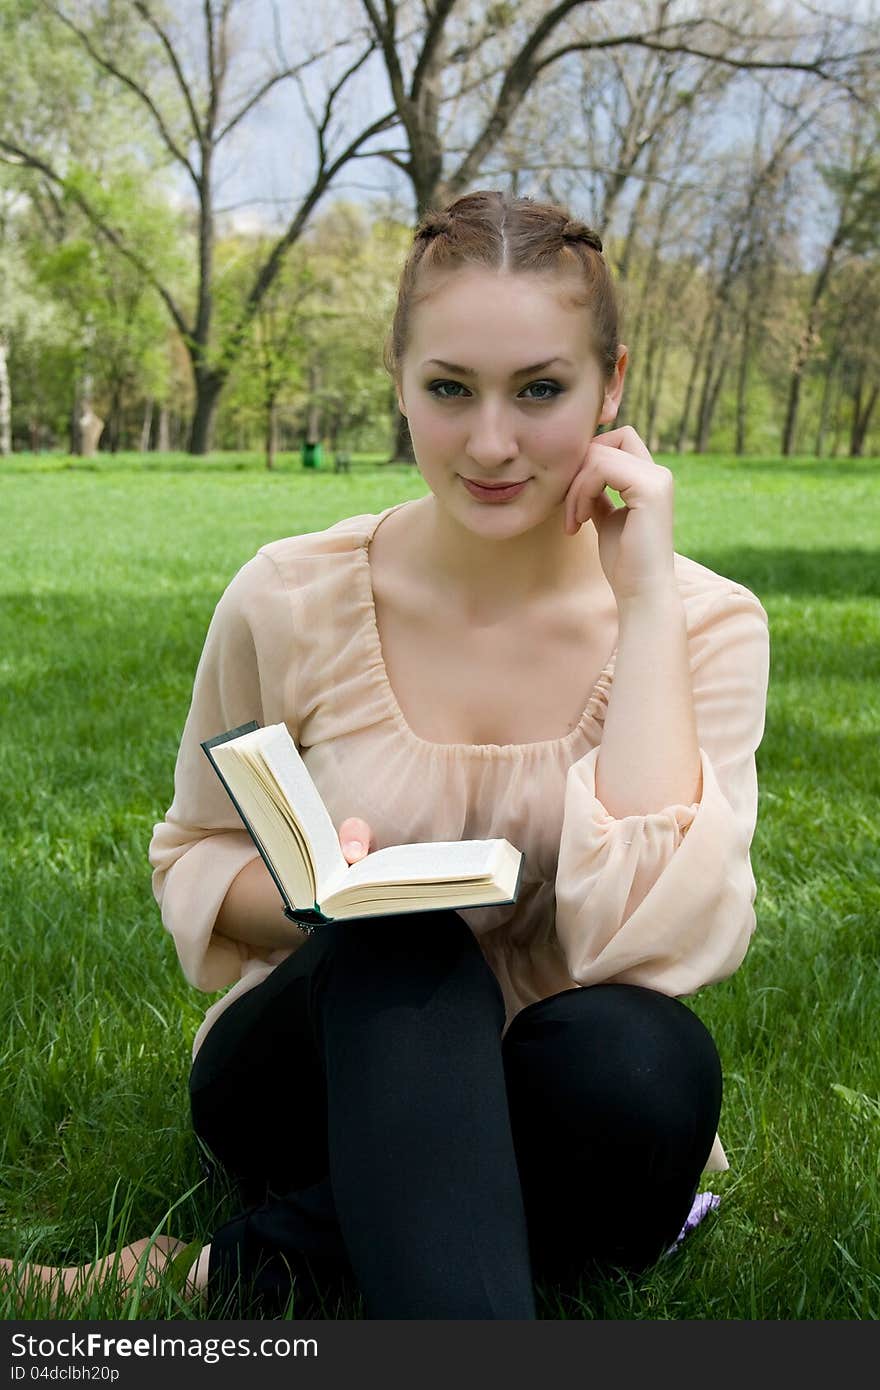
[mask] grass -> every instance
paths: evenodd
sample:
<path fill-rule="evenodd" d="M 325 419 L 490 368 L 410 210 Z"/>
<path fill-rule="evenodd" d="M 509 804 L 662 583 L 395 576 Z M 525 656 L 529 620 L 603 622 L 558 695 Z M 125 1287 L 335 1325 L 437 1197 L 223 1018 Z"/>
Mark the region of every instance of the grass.
<path fill-rule="evenodd" d="M 67 459 L 17 457 L 3 466 L 4 546 L 0 564 L 0 677 L 7 714 L 0 733 L 4 873 L 0 882 L 0 1104 L 0 1253 L 52 1264 L 79 1264 L 144 1235 L 205 1236 L 237 1209 L 231 1189 L 201 1176 L 186 1090 L 192 1036 L 212 998 L 187 986 L 151 895 L 146 846 L 171 799 L 174 760 L 201 645 L 213 607 L 232 574 L 262 543 L 425 493 L 416 469 L 359 459 L 349 476 L 303 469 L 293 456 L 268 475 L 256 456 Z M 771 676 L 766 732 L 758 756 L 761 809 L 751 855 L 758 886 L 756 936 L 740 971 L 690 1001 L 718 1041 L 727 1079 L 721 1129 L 732 1170 L 707 1182 L 723 1202 L 677 1254 L 637 1279 L 610 1279 L 582 1288 L 539 1287 L 539 1314 L 550 1319 L 875 1319 L 880 1313 L 880 1104 L 880 973 L 877 969 L 880 874 L 877 813 L 880 640 L 876 539 L 880 531 L 880 471 L 875 461 L 666 459 L 676 476 L 676 549 L 754 589 L 771 617 Z M 156 1292 L 92 1293 L 61 1306 L 54 1316 L 188 1319 L 205 1315 L 166 1283 Z M 48 1315 L 36 1296 L 21 1311 L 0 1291 L 0 1317 Z M 326 1315 L 361 1316 L 359 1298 Z"/>

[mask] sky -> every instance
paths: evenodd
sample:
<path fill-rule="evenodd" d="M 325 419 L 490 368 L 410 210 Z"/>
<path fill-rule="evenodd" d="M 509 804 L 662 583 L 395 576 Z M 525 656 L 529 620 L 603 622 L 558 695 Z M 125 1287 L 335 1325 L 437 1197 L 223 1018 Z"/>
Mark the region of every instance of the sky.
<path fill-rule="evenodd" d="M 237 227 L 260 227 L 287 222 L 312 184 L 317 166 L 317 141 L 296 82 L 288 80 L 276 86 L 221 147 L 216 188 L 217 209 L 229 209 Z M 307 54 L 342 37 L 359 11 L 355 0 L 349 0 L 344 8 L 278 2 L 282 58 L 291 65 L 302 61 Z M 332 155 L 370 121 L 390 108 L 387 79 L 381 59 L 375 53 L 347 84 L 333 108 L 337 112 L 331 125 L 329 147 Z M 248 90 L 252 90 L 264 74 L 279 67 L 274 6 L 270 0 L 239 0 L 236 11 L 236 70 L 248 73 Z M 413 210 L 409 181 L 384 158 L 358 159 L 338 175 L 324 199 L 344 194 L 355 201 L 368 201 L 374 197 L 397 199 L 402 209 Z M 303 72 L 303 86 L 314 112 L 322 112 L 328 80 L 326 62 Z M 352 44 L 338 50 L 333 60 L 340 74 L 363 49 Z M 386 133 L 371 140 L 372 148 L 384 142 L 400 144 Z"/>

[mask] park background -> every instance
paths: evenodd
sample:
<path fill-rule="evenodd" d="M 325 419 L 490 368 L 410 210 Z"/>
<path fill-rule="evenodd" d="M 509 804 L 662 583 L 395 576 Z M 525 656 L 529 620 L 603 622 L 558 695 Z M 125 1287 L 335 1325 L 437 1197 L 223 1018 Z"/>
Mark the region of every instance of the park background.
<path fill-rule="evenodd" d="M 425 493 L 381 358 L 400 269 L 417 217 L 462 191 L 485 186 L 562 202 L 601 233 L 622 293 L 631 367 L 623 413 L 676 477 L 676 549 L 753 589 L 770 615 L 771 677 L 753 858 L 758 932 L 739 972 L 690 1001 L 717 1038 L 727 1074 L 722 1131 L 732 1170 L 711 1180 L 723 1204 L 675 1257 L 642 1278 L 543 1293 L 544 1318 L 868 1318 L 880 1313 L 878 874 L 878 416 L 880 329 L 877 9 L 872 4 L 612 3 L 302 3 L 0 0 L 0 480 L 2 487 L 0 673 L 7 716 L 0 739 L 5 870 L 0 886 L 1 1232 L 3 1253 L 59 1264 L 80 1262 L 153 1231 L 202 1236 L 233 1210 L 231 1193 L 203 1179 L 185 1100 L 190 1041 L 209 999 L 186 986 L 150 893 L 146 847 L 171 798 L 174 759 L 206 626 L 225 583 L 262 543 Z M 93 1295 L 64 1316 L 200 1316 L 171 1286 L 154 1295 Z"/>

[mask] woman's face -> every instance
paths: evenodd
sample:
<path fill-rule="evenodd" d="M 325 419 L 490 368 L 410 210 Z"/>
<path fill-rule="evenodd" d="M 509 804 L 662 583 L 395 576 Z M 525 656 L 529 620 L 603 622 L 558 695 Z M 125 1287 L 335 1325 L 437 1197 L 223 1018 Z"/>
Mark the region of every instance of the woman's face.
<path fill-rule="evenodd" d="M 616 417 L 626 364 L 624 349 L 611 381 L 605 380 L 593 346 L 589 310 L 569 307 L 559 277 L 468 268 L 451 272 L 414 310 L 398 390 L 399 407 L 407 415 L 417 463 L 428 486 L 443 506 L 468 529 L 510 536 L 532 528 L 560 510 L 598 425 Z M 471 494 L 464 483 L 526 483 L 517 494 L 496 502 Z"/>

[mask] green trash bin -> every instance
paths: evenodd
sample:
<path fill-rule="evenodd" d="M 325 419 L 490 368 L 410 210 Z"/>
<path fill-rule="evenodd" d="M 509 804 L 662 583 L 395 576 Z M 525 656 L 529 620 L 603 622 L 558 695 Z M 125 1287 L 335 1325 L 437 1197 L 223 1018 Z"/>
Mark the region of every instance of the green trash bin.
<path fill-rule="evenodd" d="M 321 468 L 322 448 L 320 441 L 314 443 L 304 442 L 302 448 L 302 463 L 305 468 Z"/>

